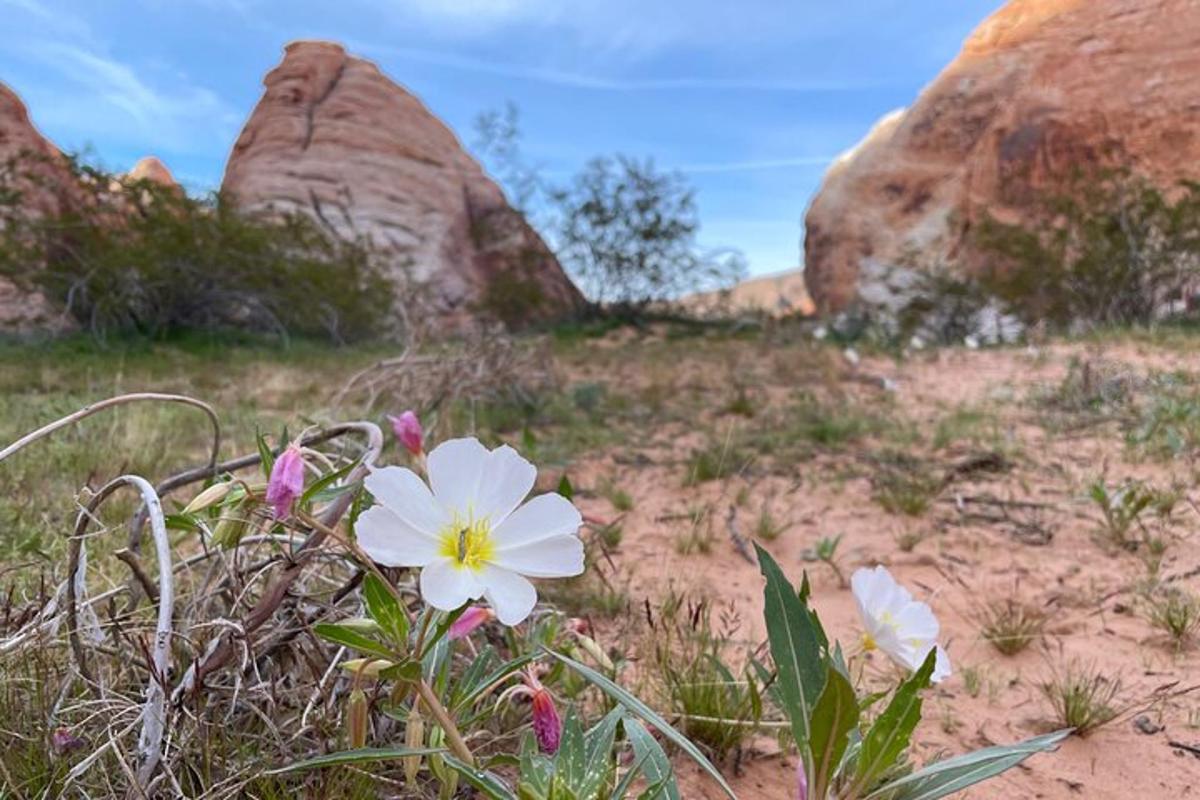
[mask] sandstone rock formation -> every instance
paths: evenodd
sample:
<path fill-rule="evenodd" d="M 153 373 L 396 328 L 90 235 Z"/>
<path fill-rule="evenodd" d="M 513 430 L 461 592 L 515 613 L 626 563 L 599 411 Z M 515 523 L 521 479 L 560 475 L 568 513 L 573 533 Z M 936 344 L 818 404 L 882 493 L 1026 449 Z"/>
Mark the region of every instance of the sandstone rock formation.
<path fill-rule="evenodd" d="M 453 133 L 410 93 L 386 77 L 373 63 L 350 55 L 338 44 L 307 41 L 288 44 L 283 60 L 264 80 L 265 92 L 233 148 L 222 186 L 244 209 L 307 213 L 333 232 L 347 237 L 367 236 L 389 255 L 397 273 L 407 270 L 433 287 L 437 305 L 442 312 L 469 312 L 495 292 L 532 290 L 545 301 L 529 311 L 530 317 L 555 315 L 579 302 L 581 297 L 541 239 L 508 205 L 500 189 L 465 151 Z"/>
<path fill-rule="evenodd" d="M 1012 0 L 974 31 L 960 54 L 907 110 L 889 115 L 852 151 L 832 165 L 806 215 L 805 280 L 821 312 L 845 310 L 862 292 L 880 288 L 865 285 L 915 251 L 923 261 L 956 265 L 957 269 L 979 268 L 978 254 L 971 253 L 968 234 L 985 212 L 1007 223 L 1025 221 L 1043 197 L 1064 191 L 1081 169 L 1125 167 L 1167 188 L 1182 179 L 1200 179 L 1200 3 L 1195 0 Z"/>
<path fill-rule="evenodd" d="M 179 185 L 170 171 L 162 161 L 154 156 L 146 156 L 139 160 L 127 174 L 126 178 L 132 181 L 145 180 L 167 188 L 178 189 Z"/>
<path fill-rule="evenodd" d="M 20 214 L 58 214 L 73 198 L 74 179 L 61 153 L 35 129 L 22 102 L 11 89 L 0 82 L 0 184 L 19 193 Z M 0 330 L 19 333 L 61 329 L 69 325 L 68 320 L 39 294 L 26 292 L 0 277 Z"/>

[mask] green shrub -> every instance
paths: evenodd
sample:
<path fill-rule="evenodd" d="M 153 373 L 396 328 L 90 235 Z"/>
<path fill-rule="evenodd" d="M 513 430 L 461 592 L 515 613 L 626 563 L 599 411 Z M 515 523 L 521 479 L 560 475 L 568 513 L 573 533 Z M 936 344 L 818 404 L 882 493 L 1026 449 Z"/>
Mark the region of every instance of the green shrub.
<path fill-rule="evenodd" d="M 216 194 L 197 200 L 179 189 L 145 181 L 130 181 L 77 161 L 69 162 L 78 190 L 57 214 L 33 214 L 22 199 L 35 178 L 15 159 L 0 169 L 0 274 L 28 291 L 38 291 L 62 305 L 80 326 L 97 337 L 130 332 L 156 338 L 183 330 L 238 330 L 320 336 L 340 343 L 388 333 L 397 292 L 368 241 L 344 239 L 304 215 L 265 216 L 242 213 L 227 196 Z"/>

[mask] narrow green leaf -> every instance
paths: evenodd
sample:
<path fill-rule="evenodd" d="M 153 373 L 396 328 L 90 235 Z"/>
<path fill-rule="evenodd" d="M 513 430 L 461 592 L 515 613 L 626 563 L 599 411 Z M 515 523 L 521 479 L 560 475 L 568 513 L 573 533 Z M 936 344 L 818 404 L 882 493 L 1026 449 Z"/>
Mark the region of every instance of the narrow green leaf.
<path fill-rule="evenodd" d="M 693 743 L 675 729 L 656 712 L 625 689 L 619 686 L 602 674 L 589 667 L 555 651 L 547 649 L 547 653 L 586 679 L 610 697 L 651 725 L 696 762 L 720 786 L 727 796 L 736 800 L 736 796 L 722 775 Z"/>
<path fill-rule="evenodd" d="M 611 711 L 585 734 L 586 760 L 584 780 L 579 784 L 579 795 L 586 798 L 599 797 L 601 789 L 607 782 L 614 768 L 612 753 L 617 728 L 623 716 L 623 709 L 618 707 Z"/>
<path fill-rule="evenodd" d="M 562 731 L 559 748 L 554 756 L 555 772 L 573 790 L 584 782 L 587 764 L 585 738 L 583 728 L 578 716 L 573 708 L 568 710 L 562 725 Z"/>
<path fill-rule="evenodd" d="M 453 769 L 472 787 L 483 794 L 489 800 L 518 800 L 511 788 L 500 778 L 493 773 L 469 766 L 452 755 L 443 752 L 441 756 L 447 766 Z"/>
<path fill-rule="evenodd" d="M 466 691 L 462 698 L 452 706 L 456 709 L 463 709 L 468 708 L 480 699 L 497 684 L 505 678 L 521 669 L 533 660 L 535 654 L 531 653 L 520 656 L 505 663 L 485 677 Z"/>
<path fill-rule="evenodd" d="M 785 711 L 789 716 L 794 737 L 802 754 L 809 752 L 811 710 L 824 688 L 826 669 L 821 638 L 813 624 L 811 614 L 770 554 L 755 544 L 761 570 L 766 580 L 765 595 L 765 617 L 771 652 L 778 671 L 778 681 Z"/>
<path fill-rule="evenodd" d="M 568 500 L 572 500 L 574 496 L 574 488 L 566 473 L 564 473 L 559 481 L 556 492 Z"/>
<path fill-rule="evenodd" d="M 642 756 L 634 753 L 637 762 L 632 763 L 622 776 L 613 789 L 612 794 L 608 795 L 608 800 L 625 800 L 625 796 L 634 785 L 634 782 L 641 773 L 646 765 L 646 760 L 651 756 L 648 752 Z M 633 720 L 639 726 L 643 723 Z M 628 729 L 625 735 L 629 739 Z"/>
<path fill-rule="evenodd" d="M 444 751 L 438 748 L 361 748 L 333 753 L 308 759 L 266 772 L 265 775 L 275 775 L 340 765 L 379 761 L 396 760 L 411 756 L 422 756 L 438 754 Z"/>
<path fill-rule="evenodd" d="M 850 733 L 856 729 L 860 712 L 855 691 L 847 679 L 837 670 L 829 668 L 825 686 L 813 709 L 810 733 L 810 744 L 812 755 L 813 771 L 810 776 L 813 797 L 824 798 L 848 744 Z"/>
<path fill-rule="evenodd" d="M 260 457 L 260 464 L 264 477 L 269 478 L 271 472 L 273 468 L 275 458 L 272 450 L 267 443 L 265 436 L 260 429 L 256 433 L 256 442 Z"/>
<path fill-rule="evenodd" d="M 662 786 L 662 790 L 669 800 L 679 800 L 679 794 L 670 760 L 660 744 L 638 718 L 626 716 L 623 722 L 623 727 L 633 749 L 635 757 L 642 766 L 641 770 L 649 784 Z"/>
<path fill-rule="evenodd" d="M 890 702 L 872 725 L 864 739 L 857 763 L 855 782 L 856 791 L 860 793 L 870 788 L 872 784 L 892 766 L 909 745 L 912 733 L 921 716 L 922 700 L 918 693 L 929 686 L 936 659 L 936 649 L 932 649 L 919 669 L 897 688 Z"/>
<path fill-rule="evenodd" d="M 358 632 L 334 623 L 319 623 L 313 626 L 313 631 L 320 637 L 337 644 L 349 647 L 360 652 L 376 655 L 391 660 L 399 660 L 396 654 L 380 643 Z"/>
<path fill-rule="evenodd" d="M 388 589 L 381 578 L 373 573 L 367 573 L 363 581 L 362 592 L 368 614 L 380 626 L 396 648 L 402 650 L 407 649 L 408 644 L 409 626 L 407 615 L 399 602 Z"/>
<path fill-rule="evenodd" d="M 1013 744 L 990 747 L 935 763 L 880 787 L 867 796 L 867 800 L 886 797 L 890 800 L 937 800 L 1004 772 L 1037 753 L 1050 751 L 1071 734 L 1071 728 Z"/>

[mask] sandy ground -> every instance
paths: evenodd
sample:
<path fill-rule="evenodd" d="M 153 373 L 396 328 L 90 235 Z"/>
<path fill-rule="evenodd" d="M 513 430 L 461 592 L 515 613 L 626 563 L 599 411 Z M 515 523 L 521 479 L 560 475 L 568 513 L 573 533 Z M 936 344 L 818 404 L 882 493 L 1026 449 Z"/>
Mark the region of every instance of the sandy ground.
<path fill-rule="evenodd" d="M 1055 755 L 1043 755 L 962 795 L 971 798 L 1184 798 L 1200 795 L 1200 759 L 1168 743 L 1174 741 L 1200 746 L 1200 693 L 1163 696 L 1200 682 L 1200 653 L 1194 644 L 1180 653 L 1137 612 L 1132 584 L 1147 573 L 1139 556 L 1111 549 L 1096 540 L 1097 516 L 1083 488 L 1104 469 L 1112 480 L 1133 476 L 1196 482 L 1190 465 L 1136 460 L 1112 428 L 1053 434 L 1033 422 L 1025 398 L 1036 385 L 1060 382 L 1072 357 L 1118 360 L 1138 370 L 1196 368 L 1194 354 L 1128 345 L 1059 345 L 1037 350 L 940 350 L 899 362 L 878 357 L 840 366 L 836 380 L 862 394 L 877 393 L 881 376 L 895 382 L 895 401 L 901 413 L 928 426 L 955 406 L 995 408 L 1002 440 L 1013 446 L 1012 470 L 955 480 L 923 516 L 890 515 L 874 502 L 867 476 L 843 477 L 847 454 L 823 455 L 801 464 L 791 474 L 751 474 L 684 489 L 679 456 L 692 440 L 686 423 L 655 432 L 630 449 L 591 460 L 581 470 L 584 477 L 610 476 L 632 496 L 635 507 L 623 517 L 624 537 L 614 557 L 613 581 L 627 581 L 632 606 L 661 597 L 669 586 L 733 605 L 745 623 L 740 633 L 750 642 L 762 640 L 762 584 L 757 566 L 736 552 L 723 516 L 741 487 L 749 487 L 751 499 L 736 523 L 745 534 L 763 501 L 788 528 L 766 546 L 796 581 L 808 569 L 817 606 L 829 633 L 852 649 L 860 634 L 852 595 L 824 565 L 805 562 L 801 555 L 821 536 L 841 534 L 840 562 L 847 575 L 862 565 L 884 564 L 939 616 L 955 674 L 927 694 L 924 718 L 915 738 L 915 761 L 1020 739 L 1055 728 L 1052 712 L 1037 685 L 1074 657 L 1095 665 L 1122 686 L 1116 700 L 1124 713 L 1085 738 L 1072 737 Z M 1048 620 L 1044 639 L 1015 656 L 1002 656 L 981 638 L 977 616 L 984 603 L 1012 596 L 1046 610 Z M 732 783 L 742 799 L 794 797 L 794 762 L 766 740 L 742 759 Z M 955 502 L 978 495 L 1038 505 L 1033 521 L 1051 540 L 1021 535 L 1012 525 L 964 518 Z M 1168 551 L 1160 575 L 1200 592 L 1200 552 L 1196 546 L 1197 513 L 1187 507 L 1173 529 L 1178 539 Z M 710 553 L 678 553 L 679 515 L 700 503 L 716 509 L 714 544 Z M 722 795 L 683 760 L 678 764 L 688 798 L 715 798 Z M 631 633 L 614 622 L 599 629 L 606 645 L 627 646 Z M 601 497 L 582 500 L 586 511 L 611 518 L 615 510 Z M 924 536 L 911 552 L 902 552 L 896 541 L 907 534 Z M 1141 713 L 1161 731 L 1145 734 L 1131 720 Z M 951 447 L 946 461 L 962 456 Z"/>

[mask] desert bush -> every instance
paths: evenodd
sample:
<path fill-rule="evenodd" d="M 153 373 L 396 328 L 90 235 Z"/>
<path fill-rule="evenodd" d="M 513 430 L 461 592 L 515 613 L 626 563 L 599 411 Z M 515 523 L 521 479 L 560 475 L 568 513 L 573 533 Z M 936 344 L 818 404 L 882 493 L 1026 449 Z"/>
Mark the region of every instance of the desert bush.
<path fill-rule="evenodd" d="M 229 197 L 217 194 L 197 199 L 180 189 L 146 181 L 131 181 L 77 160 L 69 161 L 77 192 L 57 213 L 30 211 L 22 197 L 38 178 L 16 158 L 0 170 L 0 225 L 0 276 L 58 302 L 86 330 L 99 338 L 123 332 L 158 337 L 180 331 L 230 329 L 322 337 L 339 343 L 400 332 L 393 310 L 398 291 L 368 242 L 345 240 L 304 215 L 261 216 L 241 212 Z"/>
<path fill-rule="evenodd" d="M 1047 200 L 1038 211 L 1038 223 L 1008 225 L 988 216 L 974 229 L 974 241 L 989 263 L 980 281 L 988 292 L 1006 302 L 1013 313 L 1030 323 L 1043 322 L 1063 330 L 1073 325 L 1144 324 L 1189 310 L 1200 285 L 1200 184 L 1186 182 L 1166 192 L 1138 177 L 1120 171 L 1079 177 L 1067 192 Z"/>

